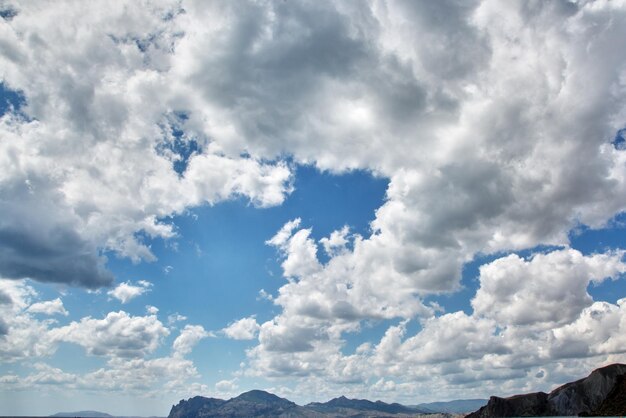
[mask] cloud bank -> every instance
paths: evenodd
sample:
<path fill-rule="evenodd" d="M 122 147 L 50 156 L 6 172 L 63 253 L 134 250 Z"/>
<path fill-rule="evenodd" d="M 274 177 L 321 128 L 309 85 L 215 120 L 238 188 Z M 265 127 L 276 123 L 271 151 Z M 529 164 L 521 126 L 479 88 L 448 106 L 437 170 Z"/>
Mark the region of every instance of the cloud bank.
<path fill-rule="evenodd" d="M 286 282 L 272 299 L 279 312 L 266 322 L 247 317 L 223 329 L 232 338 L 257 338 L 243 373 L 275 377 L 307 376 L 310 386 L 319 378 L 340 384 L 376 380 L 376 390 L 435 390 L 415 384 L 438 368 L 433 388 L 505 379 L 519 389 L 540 376 L 551 381 L 595 362 L 621 358 L 624 302 L 594 301 L 587 291 L 588 283 L 620 278 L 624 271 L 621 252 L 585 255 L 570 247 L 569 232 L 578 227 L 601 228 L 626 209 L 626 154 L 616 137 L 626 122 L 626 48 L 619 48 L 626 36 L 626 4 L 622 1 L 372 1 L 349 3 L 319 2 L 128 2 L 111 7 L 103 1 L 41 8 L 31 3 L 14 4 L 15 13 L 0 22 L 0 77 L 8 90 L 21 92 L 26 103 L 0 117 L 0 275 L 8 279 L 60 283 L 94 289 L 112 285 L 115 279 L 106 268 L 107 252 L 139 262 L 156 259 L 142 237 L 174 239 L 178 233 L 170 218 L 196 206 L 240 198 L 258 207 L 279 206 L 293 190 L 293 164 L 308 164 L 337 174 L 358 168 L 389 179 L 385 202 L 376 211 L 369 236 L 356 235 L 345 227 L 316 242 L 311 226 L 294 219 L 267 242 L 278 250 Z M 108 313 L 103 319 L 85 318 L 58 329 L 50 338 L 80 344 L 93 355 L 142 356 L 152 352 L 168 329 L 151 315 L 132 318 L 122 311 Z M 462 267 L 480 254 L 505 254 L 480 270 L 480 287 L 472 301 L 472 312 L 440 312 L 440 307 L 424 302 L 430 296 L 460 290 Z M 352 353 L 342 352 L 346 336 L 360 332 L 367 321 L 395 321 L 378 342 L 365 343 Z M 5 346 L 3 356 L 13 358 L 50 352 L 46 342 L 32 339 L 42 322 L 33 322 L 15 346 Z M 188 353 L 187 344 L 205 336 L 202 330 L 185 328 L 175 352 Z M 124 348 L 115 329 L 134 325 L 141 340 Z M 541 245 L 559 248 L 526 258 L 507 254 Z M 81 336 L 92 329 L 109 330 L 97 348 Z M 139 291 L 123 283 L 110 294 L 124 302 Z M 7 287 L 2 302 L 27 293 L 27 287 Z M 0 335 L 23 329 L 4 319 Z M 141 360 L 144 367 L 166 367 L 151 360 Z M 0 304 L 1 309 L 25 309 L 12 303 Z M 411 323 L 419 323 L 419 331 L 408 332 Z M 114 373 L 131 373 L 117 365 Z"/>

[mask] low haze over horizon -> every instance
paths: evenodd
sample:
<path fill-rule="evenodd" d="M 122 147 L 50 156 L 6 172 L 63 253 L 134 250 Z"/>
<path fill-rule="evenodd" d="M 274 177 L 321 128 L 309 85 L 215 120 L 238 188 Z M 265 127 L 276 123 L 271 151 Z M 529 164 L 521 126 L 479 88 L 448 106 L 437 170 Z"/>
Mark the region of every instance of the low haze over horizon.
<path fill-rule="evenodd" d="M 22 1 L 0 0 L 0 415 L 50 415 L 60 411 L 96 410 L 115 415 L 166 416 L 172 404 L 196 395 L 229 398 L 251 389 L 263 389 L 301 404 L 344 396 L 413 405 L 432 401 L 477 398 L 542 390 L 588 375 L 595 368 L 626 359 L 626 1 L 587 0 L 295 1 Z"/>

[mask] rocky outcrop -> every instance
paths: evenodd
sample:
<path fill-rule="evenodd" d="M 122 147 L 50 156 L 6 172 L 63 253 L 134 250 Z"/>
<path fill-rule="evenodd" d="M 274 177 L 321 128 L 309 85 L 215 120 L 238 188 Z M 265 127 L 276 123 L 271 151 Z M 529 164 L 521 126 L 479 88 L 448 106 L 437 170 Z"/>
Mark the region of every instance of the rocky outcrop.
<path fill-rule="evenodd" d="M 173 405 L 168 418 L 192 418 L 210 416 L 211 412 L 215 410 L 225 403 L 227 401 L 220 399 L 197 396 L 186 400 L 181 400 L 177 405 Z"/>
<path fill-rule="evenodd" d="M 626 410 L 618 404 L 624 399 L 623 382 L 626 375 L 626 364 L 614 364 L 593 371 L 588 377 L 559 387 L 548 394 L 540 392 L 504 398 L 492 396 L 487 405 L 466 417 L 471 418 L 503 417 L 516 416 L 564 416 L 587 415 L 603 415 L 600 411 L 612 411 L 611 415 L 625 415 Z"/>

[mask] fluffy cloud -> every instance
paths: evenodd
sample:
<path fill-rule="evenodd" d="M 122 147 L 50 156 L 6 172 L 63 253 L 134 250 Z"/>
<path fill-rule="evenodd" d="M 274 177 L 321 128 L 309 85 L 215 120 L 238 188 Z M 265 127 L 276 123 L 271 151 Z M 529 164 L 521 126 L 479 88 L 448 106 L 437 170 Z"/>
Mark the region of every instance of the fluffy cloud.
<path fill-rule="evenodd" d="M 0 359 L 6 363 L 18 361 L 23 359 L 40 357 L 52 354 L 55 348 L 54 341 L 48 333 L 49 326 L 54 321 L 50 319 L 37 320 L 28 310 L 38 293 L 29 285 L 23 282 L 0 279 L 0 291 L 2 302 L 0 306 L 0 317 L 2 321 L 0 328 L 4 331 L 0 337 Z M 48 310 L 51 305 L 47 305 Z"/>
<path fill-rule="evenodd" d="M 142 280 L 137 282 L 137 285 L 134 285 L 129 282 L 125 282 L 120 284 L 112 290 L 108 292 L 109 295 L 119 300 L 123 304 L 124 304 L 135 298 L 149 291 L 152 283 Z"/>
<path fill-rule="evenodd" d="M 69 373 L 61 369 L 42 362 L 35 363 L 31 366 L 35 371 L 24 376 L 12 375 L 0 376 L 0 387 L 5 390 L 22 390 L 36 388 L 47 390 L 51 385 L 59 391 L 64 389 L 130 393 L 135 396 L 146 397 L 161 397 L 164 393 L 173 394 L 180 396 L 187 395 L 187 391 L 191 389 L 200 392 L 206 392 L 208 388 L 194 381 L 199 377 L 196 367 L 191 360 L 183 357 L 191 351 L 182 352 L 173 347 L 176 355 L 168 357 L 160 357 L 148 359 L 140 358 L 128 358 L 110 357 L 105 366 L 85 373 Z"/>
<path fill-rule="evenodd" d="M 564 357 L 547 355 L 554 341 L 546 328 L 571 324 L 593 303 L 586 285 L 624 272 L 620 253 L 585 257 L 570 248 L 524 260 L 512 254 L 481 269 L 481 287 L 473 303 L 473 315 L 460 312 L 437 316 L 421 303 L 421 296 L 458 290 L 462 266 L 477 254 L 532 248 L 540 244 L 569 246 L 568 231 L 579 224 L 599 227 L 625 208 L 625 154 L 610 143 L 626 116 L 626 54 L 611 54 L 611 45 L 625 33 L 613 20 L 626 21 L 623 5 L 594 2 L 539 4 L 484 2 L 441 2 L 435 7 L 422 2 L 372 2 L 369 11 L 349 20 L 350 30 L 341 32 L 343 17 L 349 6 L 339 7 L 335 40 L 351 39 L 354 53 L 342 64 L 366 63 L 350 70 L 350 80 L 337 85 L 343 73 L 315 73 L 316 93 L 310 100 L 323 100 L 325 89 L 332 85 L 332 102 L 308 109 L 297 138 L 318 132 L 315 151 L 306 147 L 307 140 L 285 144 L 296 157 L 333 170 L 364 166 L 390 178 L 386 201 L 376 212 L 370 237 L 349 236 L 342 229 L 317 243 L 311 237 L 311 229 L 301 229 L 299 219 L 286 224 L 268 243 L 279 248 L 286 282 L 273 302 L 283 310 L 272 320 L 261 325 L 258 346 L 249 351 L 252 374 L 337 376 L 332 370 L 363 370 L 358 359 L 377 360 L 384 372 L 413 370 L 415 377 L 427 372 L 418 365 L 458 360 L 456 368 L 500 366 L 514 363 L 535 366 L 543 362 L 562 361 Z M 402 326 L 392 327 L 371 354 L 341 355 L 342 334 L 359 329 L 361 320 L 375 318 L 408 320 L 422 317 L 422 332 L 406 338 Z M 293 8 L 272 7 L 274 18 L 243 60 L 245 69 L 267 42 L 281 39 L 280 22 Z M 490 375 L 453 373 L 448 382 L 467 383 Z M 315 42 L 317 32 L 295 15 L 292 20 Z M 491 378 L 526 379 L 526 373 L 494 372 Z M 323 264 L 316 254 L 320 243 L 331 259 Z M 409 93 L 411 100 L 401 105 L 399 90 Z M 264 116 L 277 109 L 266 103 Z M 251 126 L 249 119 L 239 125 L 243 131 Z M 231 116 L 238 124 L 245 111 Z M 278 136 L 263 142 L 276 144 Z M 372 83 L 377 75 L 386 82 Z M 594 89 L 584 87 L 593 79 Z M 306 78 L 306 72 L 291 74 Z"/>
<path fill-rule="evenodd" d="M 53 315 L 57 314 L 61 315 L 68 316 L 68 312 L 66 311 L 60 298 L 55 299 L 50 301 L 39 302 L 35 303 L 28 307 L 27 311 L 33 313 L 39 313 L 47 315 Z"/>
<path fill-rule="evenodd" d="M 396 399 L 410 399 L 411 394 L 439 398 L 443 392 L 453 397 L 475 392 L 478 397 L 487 388 L 494 393 L 511 394 L 540 388 L 549 389 L 552 385 L 578 377 L 599 364 L 626 360 L 620 347 L 624 342 L 623 299 L 615 305 L 607 302 L 594 302 L 586 292 L 590 283 L 621 275 L 625 267 L 618 252 L 585 256 L 573 249 L 562 249 L 531 256 L 525 260 L 516 255 L 505 256 L 481 267 L 480 287 L 471 303 L 475 310 L 470 314 L 457 312 L 421 317 L 417 333 L 410 334 L 407 330 L 412 320 L 403 320 L 389 327 L 378 342 L 361 344 L 352 352 L 345 352 L 345 334 L 359 329 L 362 320 L 345 321 L 329 313 L 325 317 L 302 311 L 294 312 L 292 305 L 284 305 L 282 314 L 261 325 L 258 345 L 249 351 L 245 372 L 252 375 L 291 377 L 306 376 L 310 384 L 318 378 L 320 386 L 307 388 L 319 394 L 347 390 L 343 385 L 350 383 L 355 394 L 385 392 Z M 372 379 L 387 379 L 379 385 L 367 386 Z M 531 314 L 527 306 L 536 307 Z"/>
<path fill-rule="evenodd" d="M 545 254 L 537 254 L 527 261 L 514 254 L 480 267 L 480 288 L 472 301 L 472 305 L 476 314 L 495 319 L 501 325 L 533 325 L 540 323 L 550 326 L 570 323 L 579 315 L 584 308 L 590 306 L 593 300 L 586 290 L 590 282 L 598 283 L 609 277 L 613 277 L 626 272 L 626 266 L 621 259 L 623 254 L 598 254 L 586 257 L 576 250 L 566 249 Z"/>
<path fill-rule="evenodd" d="M 214 334 L 207 332 L 201 325 L 186 325 L 178 337 L 174 340 L 173 347 L 174 355 L 180 357 L 190 353 L 195 345 L 201 340 Z"/>
<path fill-rule="evenodd" d="M 44 390 L 104 391 L 121 392 L 146 397 L 161 397 L 165 392 L 182 396 L 191 388 L 200 392 L 207 392 L 207 387 L 198 383 L 199 374 L 193 362 L 185 357 L 201 339 L 211 335 L 198 325 L 187 325 L 172 342 L 172 356 L 155 357 L 154 353 L 170 332 L 154 315 L 134 316 L 122 311 L 109 313 L 101 319 L 87 317 L 63 326 L 51 319 L 39 319 L 39 314 L 51 315 L 66 312 L 60 299 L 42 302 L 36 301 L 39 297 L 34 288 L 23 281 L 1 279 L 0 284 L 0 325 L 4 326 L 4 332 L 0 333 L 0 359 L 7 364 L 25 360 L 26 370 L 32 367 L 32 373 L 0 375 L 0 389 L 8 391 L 23 390 Z M 106 362 L 102 367 L 92 370 L 69 372 L 44 362 L 56 351 L 59 344 L 65 342 L 79 345 L 90 355 L 105 356 Z"/>
<path fill-rule="evenodd" d="M 564 360 L 573 356 L 619 356 L 610 337 L 621 331 L 621 305 L 593 305 L 585 287 L 591 281 L 624 271 L 616 254 L 584 257 L 569 249 L 525 260 L 512 255 L 483 267 L 473 312 L 438 315 L 422 298 L 459 289 L 462 266 L 477 255 L 528 249 L 543 244 L 569 247 L 568 231 L 579 225 L 604 226 L 616 214 L 626 210 L 626 152 L 610 143 L 626 119 L 626 49 L 615 48 L 616 40 L 626 39 L 626 9 L 622 1 L 370 1 L 361 4 L 326 2 L 152 2 L 149 7 L 133 2 L 111 7 L 103 1 L 53 8 L 21 3 L 11 21 L 1 21 L 0 75 L 9 89 L 22 91 L 27 105 L 0 118 L 0 275 L 95 288 L 112 284 L 102 251 L 113 251 L 132 260 L 154 260 L 154 255 L 140 237 L 171 239 L 178 233 L 166 219 L 190 207 L 242 196 L 259 207 L 280 204 L 292 189 L 291 167 L 282 158 L 336 172 L 360 168 L 390 179 L 385 202 L 376 212 L 370 236 L 350 235 L 342 229 L 317 242 L 311 237 L 315 225 L 301 228 L 299 220 L 288 223 L 269 243 L 278 249 L 287 281 L 272 300 L 281 312 L 259 327 L 259 344 L 249 351 L 251 370 L 275 375 L 320 375 L 337 382 L 362 379 L 368 373 L 404 371 L 416 378 L 427 373 L 423 361 L 440 363 L 441 383 L 467 384 L 473 377 L 520 380 L 526 371 L 503 370 L 512 359 L 529 368 L 559 360 L 568 371 L 585 366 L 585 359 Z M 119 321 L 148 327 L 146 339 L 137 341 L 136 355 L 149 353 L 161 332 L 156 320 L 111 313 L 103 321 L 89 318 L 66 327 L 63 338 L 97 350 L 81 336 L 83 330 Z M 343 355 L 344 333 L 359 331 L 364 320 L 396 321 L 378 344 Z M 548 294 L 568 303 L 561 316 L 548 304 Z M 556 366 L 541 369 L 546 378 L 555 379 L 565 372 Z M 421 321 L 417 335 L 405 335 L 409 321 Z M 429 338 L 445 346 L 439 353 L 427 344 Z M 542 305 L 531 313 L 526 302 L 531 298 Z M 317 247 L 322 246 L 330 259 L 322 263 Z M 586 336 L 584 329 L 594 323 L 599 331 Z M 9 337 L 17 327 L 8 321 L 5 327 Z M 459 332 L 459 351 L 449 342 Z M 392 351 L 406 354 L 413 368 Z"/>
<path fill-rule="evenodd" d="M 136 233 L 167 239 L 175 236 L 174 227 L 160 218 L 183 212 L 187 207 L 243 196 L 259 207 L 280 204 L 290 189 L 290 169 L 283 163 L 264 163 L 253 157 L 241 157 L 245 149 L 226 155 L 219 145 L 213 143 L 209 132 L 190 126 L 182 137 L 176 134 L 186 118 L 185 113 L 194 111 L 193 100 L 186 100 L 186 87 L 177 92 L 174 85 L 175 71 L 169 71 L 178 60 L 172 55 L 180 30 L 177 19 L 163 19 L 167 15 L 178 16 L 179 5 L 165 2 L 144 8 L 130 2 L 125 6 L 110 8 L 104 2 L 88 8 L 34 8 L 26 4 L 20 5 L 10 22 L 2 20 L 1 27 L 4 48 L 0 56 L 4 85 L 23 93 L 26 104 L 21 110 L 7 113 L 0 119 L 1 149 L 0 210 L 3 220 L 0 224 L 0 274 L 8 278 L 29 278 L 95 288 L 110 284 L 113 278 L 105 268 L 106 261 L 100 254 L 105 249 L 135 260 L 153 260 L 154 256 Z M 73 30 L 61 30 L 56 23 L 63 16 Z M 84 24 L 88 31 L 74 30 Z M 68 48 L 68 39 L 73 39 L 74 47 Z"/>
<path fill-rule="evenodd" d="M 363 258 L 376 260 L 379 271 L 409 282 L 418 293 L 456 289 L 461 267 L 475 252 L 530 247 L 540 243 L 566 244 L 568 229 L 578 221 L 596 227 L 624 208 L 623 152 L 608 145 L 624 116 L 623 54 L 609 53 L 614 40 L 623 38 L 623 25 L 613 24 L 599 35 L 599 23 L 624 19 L 618 3 L 561 3 L 528 7 L 517 3 L 503 5 L 487 0 L 466 3 L 444 2 L 435 7 L 422 2 L 369 2 L 366 8 L 320 1 L 313 4 L 272 3 L 203 5 L 196 2 L 159 2 L 146 9 L 129 2 L 128 7 L 111 8 L 102 3 L 65 9 L 20 6 L 18 14 L 2 28 L 8 46 L 2 57 L 5 84 L 24 93 L 26 119 L 13 112 L 2 117 L 4 155 L 3 168 L 2 188 L 15 198 L 1 205 L 7 236 L 33 237 L 29 244 L 6 239 L 0 265 L 5 277 L 25 277 L 97 287 L 111 282 L 98 251 L 105 248 L 135 259 L 155 258 L 137 236 L 139 230 L 152 237 L 173 238 L 176 230 L 162 218 L 203 202 L 214 203 L 241 194 L 260 206 L 279 205 L 290 190 L 290 169 L 283 162 L 266 163 L 287 154 L 301 162 L 336 171 L 362 167 L 391 178 L 387 203 L 377 211 L 373 235 L 363 249 Z M 54 26 L 60 15 L 77 26 L 88 25 L 90 31 L 68 31 Z M 44 243 L 46 249 L 67 248 L 63 252 L 32 259 L 33 250 Z M 64 259 L 82 257 L 73 274 L 60 274 Z M 16 212 L 12 207 L 32 207 L 29 213 Z M 593 92 L 582 87 L 593 78 Z M 524 34 L 512 41 L 509 32 Z M 208 20 L 216 23 L 209 29 L 202 23 Z M 45 201 L 47 217 L 40 216 Z M 88 187 L 100 193 L 83 193 Z"/>
<path fill-rule="evenodd" d="M 153 315 L 145 316 L 131 316 L 123 311 L 109 313 L 102 319 L 95 319 L 90 317 L 82 318 L 79 322 L 73 321 L 69 325 L 53 329 L 49 332 L 54 340 L 69 342 L 82 346 L 88 354 L 95 355 L 127 358 L 142 357 L 155 351 L 162 339 L 169 334 L 169 330 Z"/>
<path fill-rule="evenodd" d="M 260 327 L 257 322 L 255 317 L 246 317 L 238 320 L 232 323 L 227 327 L 222 330 L 227 337 L 238 340 L 250 340 L 255 338 L 258 332 Z"/>

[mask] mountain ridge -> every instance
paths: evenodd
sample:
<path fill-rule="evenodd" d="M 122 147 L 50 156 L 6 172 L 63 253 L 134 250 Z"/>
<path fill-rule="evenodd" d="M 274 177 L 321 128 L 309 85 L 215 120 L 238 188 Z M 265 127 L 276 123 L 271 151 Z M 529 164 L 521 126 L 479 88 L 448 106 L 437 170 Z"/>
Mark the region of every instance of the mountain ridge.
<path fill-rule="evenodd" d="M 416 408 L 437 413 L 444 413 L 457 414 L 468 413 L 476 410 L 487 404 L 488 399 L 459 399 L 457 400 L 432 402 L 426 403 L 421 403 L 414 406 Z"/>
<path fill-rule="evenodd" d="M 523 416 L 578 416 L 626 415 L 626 365 L 617 363 L 595 369 L 586 377 L 560 386 L 549 393 L 538 392 L 516 395 L 505 398 L 492 396 L 484 407 L 466 416 L 466 418 L 481 418 Z"/>
<path fill-rule="evenodd" d="M 363 399 L 349 399 L 344 396 L 332 399 L 325 403 L 314 402 L 301 406 L 289 400 L 267 392 L 258 390 L 253 390 L 227 400 L 197 396 L 186 400 L 181 400 L 177 405 L 173 405 L 168 418 L 215 418 L 220 417 L 239 418 L 263 418 L 267 417 L 290 418 L 332 418 L 347 417 L 362 418 L 387 417 L 404 418 L 412 417 L 416 414 L 428 412 L 420 409 L 408 407 L 397 403 L 390 404 L 380 401 L 371 401 Z"/>

